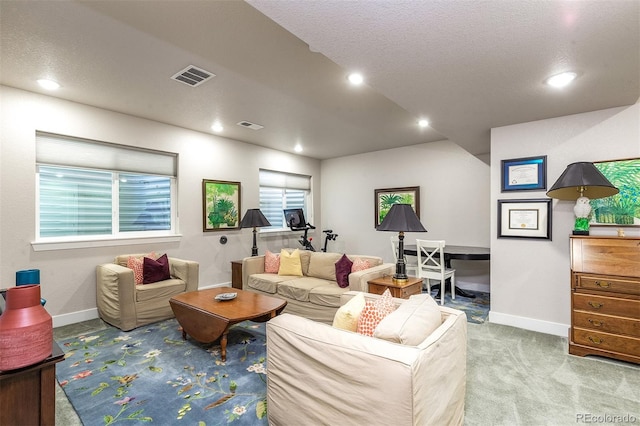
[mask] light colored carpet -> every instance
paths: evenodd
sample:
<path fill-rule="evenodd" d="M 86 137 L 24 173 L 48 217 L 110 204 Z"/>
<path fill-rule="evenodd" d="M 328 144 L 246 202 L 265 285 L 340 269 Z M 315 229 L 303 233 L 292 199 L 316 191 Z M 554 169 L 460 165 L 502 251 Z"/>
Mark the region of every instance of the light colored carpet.
<path fill-rule="evenodd" d="M 640 424 L 640 366 L 599 357 L 577 357 L 567 354 L 567 339 L 486 322 L 482 324 L 468 323 L 468 351 L 465 425 L 474 426 L 500 425 L 511 426 L 517 425 L 534 426 L 542 425 L 557 426 L 592 423 L 599 424 Z M 62 390 L 58 387 L 56 391 L 56 425 L 82 425 Z M 98 319 L 53 330 L 57 340 L 100 328 L 105 326 Z"/>

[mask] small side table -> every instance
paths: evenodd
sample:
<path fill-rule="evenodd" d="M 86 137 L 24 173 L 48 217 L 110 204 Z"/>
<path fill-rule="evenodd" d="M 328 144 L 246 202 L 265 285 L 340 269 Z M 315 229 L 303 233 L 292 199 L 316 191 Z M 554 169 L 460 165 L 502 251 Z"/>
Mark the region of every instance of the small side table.
<path fill-rule="evenodd" d="M 422 279 L 415 277 L 408 277 L 407 281 L 403 283 L 395 283 L 390 275 L 385 277 L 378 278 L 368 281 L 368 293 L 381 294 L 387 289 L 389 289 L 392 296 L 398 298 L 408 299 L 412 295 L 421 293 L 422 289 Z"/>
<path fill-rule="evenodd" d="M 231 262 L 231 271 L 232 275 L 231 279 L 232 287 L 236 289 L 242 289 L 242 266 L 243 260 L 235 260 Z"/>

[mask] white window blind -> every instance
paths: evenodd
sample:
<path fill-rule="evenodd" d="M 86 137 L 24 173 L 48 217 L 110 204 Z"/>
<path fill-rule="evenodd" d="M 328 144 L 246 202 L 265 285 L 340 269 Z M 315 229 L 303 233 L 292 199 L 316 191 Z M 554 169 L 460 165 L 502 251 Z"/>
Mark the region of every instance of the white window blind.
<path fill-rule="evenodd" d="M 267 170 L 259 170 L 260 194 L 260 208 L 262 212 L 272 225 L 271 227 L 261 229 L 273 230 L 282 229 L 289 229 L 285 223 L 283 210 L 290 208 L 302 208 L 305 214 L 307 221 L 310 221 L 310 216 L 307 210 L 311 192 L 311 177 L 307 176 Z"/>
<path fill-rule="evenodd" d="M 128 238 L 132 236 L 167 235 L 175 234 L 175 187 L 177 167 L 177 154 L 149 151 L 117 145 L 82 140 L 38 132 L 36 136 L 36 148 L 38 195 L 37 205 L 38 211 L 37 231 L 38 239 L 98 236 L 108 236 Z"/>

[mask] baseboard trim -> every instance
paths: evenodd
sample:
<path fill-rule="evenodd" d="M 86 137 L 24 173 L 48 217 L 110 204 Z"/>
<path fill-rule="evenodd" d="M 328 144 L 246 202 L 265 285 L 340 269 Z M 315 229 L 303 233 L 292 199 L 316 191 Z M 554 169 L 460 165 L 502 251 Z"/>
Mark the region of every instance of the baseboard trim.
<path fill-rule="evenodd" d="M 512 315 L 493 311 L 489 311 L 489 322 L 498 324 L 511 326 L 519 328 L 558 336 L 567 338 L 570 326 L 566 324 L 557 323 Z"/>
<path fill-rule="evenodd" d="M 97 308 L 90 309 L 64 314 L 52 316 L 54 328 L 59 327 L 99 318 L 99 316 Z M 226 283 L 222 283 L 205 286 L 199 286 L 198 290 L 220 287 L 231 287 L 231 281 Z"/>

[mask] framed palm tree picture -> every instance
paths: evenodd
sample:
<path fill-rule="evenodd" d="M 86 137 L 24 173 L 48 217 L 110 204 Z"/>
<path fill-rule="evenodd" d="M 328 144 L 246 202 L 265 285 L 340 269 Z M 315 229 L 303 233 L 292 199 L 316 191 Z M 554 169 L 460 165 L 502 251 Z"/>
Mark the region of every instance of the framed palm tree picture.
<path fill-rule="evenodd" d="M 420 218 L 420 186 L 414 187 L 391 188 L 381 189 L 374 189 L 375 202 L 375 218 L 374 227 L 378 227 L 394 204 L 410 204 L 419 218 Z"/>
<path fill-rule="evenodd" d="M 592 209 L 591 225 L 640 226 L 640 157 L 620 160 L 593 162 L 596 167 L 613 185 L 619 189 L 619 193 L 609 197 L 591 200 L 590 202 Z"/>
<path fill-rule="evenodd" d="M 202 183 L 203 207 L 203 232 L 240 229 L 241 193 L 241 186 L 240 182 L 236 182 L 212 180 L 204 180 Z"/>

